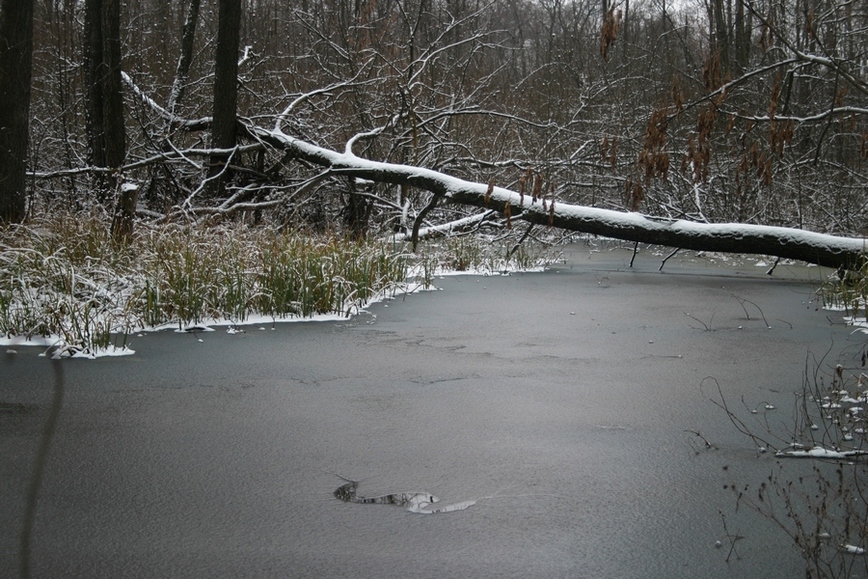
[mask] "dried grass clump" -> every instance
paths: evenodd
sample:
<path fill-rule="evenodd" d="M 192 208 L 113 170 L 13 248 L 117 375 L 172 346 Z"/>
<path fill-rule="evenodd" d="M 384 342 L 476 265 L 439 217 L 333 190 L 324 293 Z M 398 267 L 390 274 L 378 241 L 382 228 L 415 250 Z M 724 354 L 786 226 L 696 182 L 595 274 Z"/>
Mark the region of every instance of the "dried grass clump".
<path fill-rule="evenodd" d="M 171 324 L 183 326 L 211 319 L 226 319 L 240 323 L 252 315 L 263 314 L 276 318 L 303 317 L 328 313 L 347 314 L 406 280 L 407 258 L 401 249 L 374 243 L 358 243 L 337 238 L 237 227 L 194 228 L 185 226 L 140 224 L 129 245 L 115 244 L 107 222 L 92 216 L 68 215 L 0 229 L 0 333 L 9 336 L 59 336 L 59 342 L 75 350 L 92 353 L 124 341 L 133 329 Z"/>

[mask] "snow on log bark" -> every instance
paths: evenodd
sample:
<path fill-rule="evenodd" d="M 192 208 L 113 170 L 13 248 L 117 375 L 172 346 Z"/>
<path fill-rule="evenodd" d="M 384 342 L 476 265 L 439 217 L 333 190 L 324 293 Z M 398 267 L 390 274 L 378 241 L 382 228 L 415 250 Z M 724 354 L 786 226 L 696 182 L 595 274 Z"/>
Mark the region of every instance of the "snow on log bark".
<path fill-rule="evenodd" d="M 624 240 L 693 250 L 766 255 L 798 260 L 834 268 L 855 268 L 862 264 L 866 247 L 866 239 L 841 237 L 789 228 L 732 223 L 728 224 L 711 224 L 652 217 L 633 212 L 623 212 L 570 204 L 530 197 L 498 186 L 489 191 L 488 184 L 471 182 L 419 167 L 366 160 L 351 153 L 340 153 L 291 137 L 278 128 L 271 130 L 248 126 L 251 135 L 274 146 L 287 150 L 305 161 L 327 168 L 333 173 L 382 182 L 405 184 L 427 190 L 452 202 L 505 212 L 508 206 L 512 219 L 520 219 L 533 223 Z"/>

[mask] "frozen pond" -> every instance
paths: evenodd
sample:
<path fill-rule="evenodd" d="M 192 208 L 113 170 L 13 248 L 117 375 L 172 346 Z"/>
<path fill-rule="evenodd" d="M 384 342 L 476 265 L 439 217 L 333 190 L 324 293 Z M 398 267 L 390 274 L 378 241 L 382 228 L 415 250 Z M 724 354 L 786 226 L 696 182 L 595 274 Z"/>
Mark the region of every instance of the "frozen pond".
<path fill-rule="evenodd" d="M 777 406 L 766 416 L 785 430 L 809 351 L 819 355 L 858 340 L 813 301 L 820 270 L 779 266 L 773 279 L 750 262 L 739 269 L 688 257 L 675 257 L 658 273 L 659 259 L 645 253 L 628 269 L 629 251 L 592 253 L 579 244 L 570 249 L 568 262 L 545 273 L 490 277 L 449 277 L 436 282 L 442 291 L 419 293 L 378 305 L 349 321 L 290 324 L 232 335 L 220 331 L 196 336 L 167 333 L 136 339 L 136 356 L 64 362 L 65 398 L 46 469 L 33 533 L 32 576 L 133 577 L 686 577 L 796 577 L 805 575 L 790 541 L 761 518 L 733 510 L 734 500 L 722 485 L 733 481 L 756 484 L 770 474 L 775 458 L 758 454 L 709 400 L 714 392 L 702 379 L 714 376 L 730 399 Z M 0 365 L 0 569 L 17 570 L 19 535 L 28 479 L 51 398 L 53 367 L 33 350 L 21 350 Z M 720 509 L 726 513 L 729 530 L 745 537 L 737 543 L 741 559 L 728 562 Z M 688 431 L 699 431 L 719 449 L 708 450 Z M 440 501 L 418 503 L 427 494 Z M 391 501 L 355 500 L 391 496 Z M 449 505 L 462 507 L 426 515 Z"/>

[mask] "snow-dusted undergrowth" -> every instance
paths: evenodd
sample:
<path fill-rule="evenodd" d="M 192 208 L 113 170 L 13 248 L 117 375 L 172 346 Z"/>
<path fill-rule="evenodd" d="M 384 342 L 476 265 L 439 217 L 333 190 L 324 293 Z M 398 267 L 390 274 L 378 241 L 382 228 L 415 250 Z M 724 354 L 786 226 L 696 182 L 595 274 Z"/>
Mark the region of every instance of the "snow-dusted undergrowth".
<path fill-rule="evenodd" d="M 868 266 L 864 266 L 861 270 L 844 272 L 843 276 L 833 275 L 824 283 L 820 290 L 825 309 L 844 311 L 845 315 L 844 319 L 847 324 L 854 326 L 863 333 L 868 333 Z"/>
<path fill-rule="evenodd" d="M 138 225 L 132 243 L 126 248 L 113 243 L 106 220 L 91 216 L 69 215 L 0 229 L 0 343 L 7 345 L 54 345 L 58 355 L 96 356 L 124 354 L 129 334 L 142 329 L 171 326 L 179 328 L 205 323 L 248 323 L 266 318 L 273 320 L 310 319 L 319 316 L 349 316 L 371 302 L 399 292 L 430 286 L 433 276 L 450 269 L 491 273 L 537 265 L 542 257 L 522 247 L 508 257 L 506 248 L 493 250 L 483 239 L 454 241 L 427 248 L 417 256 L 408 253 L 403 244 L 383 242 L 357 243 L 334 237 L 276 232 L 272 229 L 235 226 L 197 228 L 175 225 Z"/>
<path fill-rule="evenodd" d="M 1 230 L 0 235 L 0 332 L 6 339 L 54 336 L 61 349 L 92 355 L 111 351 L 110 346 L 124 347 L 127 335 L 134 330 L 171 323 L 181 327 L 208 319 L 226 319 L 240 324 L 254 313 L 279 318 L 306 318 L 319 314 L 347 314 L 378 295 L 390 291 L 405 281 L 408 263 L 404 250 L 383 245 L 352 243 L 333 238 L 283 234 L 270 229 L 248 229 L 240 227 L 194 228 L 171 225 L 156 227 L 140 225 L 129 248 L 114 244 L 104 220 L 76 215 Z"/>

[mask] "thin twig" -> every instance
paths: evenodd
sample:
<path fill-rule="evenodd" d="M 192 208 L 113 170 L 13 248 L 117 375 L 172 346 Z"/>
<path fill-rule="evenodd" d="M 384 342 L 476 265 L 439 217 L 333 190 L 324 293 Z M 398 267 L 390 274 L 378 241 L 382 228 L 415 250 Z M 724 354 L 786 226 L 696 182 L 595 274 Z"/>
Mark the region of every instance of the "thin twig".
<path fill-rule="evenodd" d="M 638 241 L 634 242 L 634 246 L 633 251 L 629 265 L 629 267 L 633 268 L 634 261 L 638 253 L 638 249 L 639 243 Z"/>
<path fill-rule="evenodd" d="M 658 271 L 662 271 L 663 268 L 665 264 L 669 259 L 673 257 L 679 252 L 679 248 L 676 248 L 668 255 L 663 259 L 658 269 Z"/>

